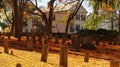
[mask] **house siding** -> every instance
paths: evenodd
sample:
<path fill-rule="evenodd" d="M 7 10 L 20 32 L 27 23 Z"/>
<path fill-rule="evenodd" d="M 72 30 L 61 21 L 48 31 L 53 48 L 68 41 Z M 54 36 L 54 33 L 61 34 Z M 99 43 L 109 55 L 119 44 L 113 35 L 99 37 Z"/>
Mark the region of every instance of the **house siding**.
<path fill-rule="evenodd" d="M 66 21 L 62 21 L 64 18 L 65 20 L 65 18 L 68 13 L 67 11 L 69 11 L 73 10 L 74 7 L 71 7 L 73 8 L 69 8 L 71 9 L 69 10 L 58 11 L 54 12 L 54 19 L 52 25 L 52 32 L 55 33 L 59 33 L 57 32 L 61 33 L 65 33 L 66 23 L 68 21 L 64 22 Z M 81 16 L 81 15 L 85 16 L 85 18 L 86 20 L 86 16 L 87 12 L 84 8 L 83 5 L 78 12 L 77 15 L 79 14 L 80 16 L 79 18 L 80 20 L 76 20 L 76 15 L 72 20 L 72 21 L 74 24 L 72 28 L 73 29 L 74 29 L 71 33 L 71 30 L 70 25 L 68 31 L 69 34 L 78 32 L 80 30 L 82 29 L 82 25 L 85 20 L 83 20 L 81 20 Z M 33 29 L 32 24 L 33 21 L 29 18 L 28 22 L 28 26 L 27 29 L 28 27 L 28 32 L 31 32 L 31 29 Z M 44 23 L 41 18 L 38 18 L 40 22 L 44 25 Z M 79 27 L 79 30 L 77 32 L 76 28 L 76 26 Z M 32 18 L 32 19 L 36 17 L 34 16 L 30 18 Z M 25 30 L 24 31 L 25 33 Z"/>

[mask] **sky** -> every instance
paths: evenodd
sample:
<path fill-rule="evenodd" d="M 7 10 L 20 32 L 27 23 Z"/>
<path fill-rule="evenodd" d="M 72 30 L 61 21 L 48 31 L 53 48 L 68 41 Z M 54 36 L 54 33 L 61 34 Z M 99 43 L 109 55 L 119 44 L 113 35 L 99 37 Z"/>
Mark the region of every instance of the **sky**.
<path fill-rule="evenodd" d="M 87 1 L 84 1 L 83 4 L 84 8 L 89 12 L 87 13 L 91 13 L 92 11 L 92 7 L 90 7 Z M 41 0 L 41 3 L 38 3 L 42 5 L 47 6 L 47 2 L 50 0 Z"/>

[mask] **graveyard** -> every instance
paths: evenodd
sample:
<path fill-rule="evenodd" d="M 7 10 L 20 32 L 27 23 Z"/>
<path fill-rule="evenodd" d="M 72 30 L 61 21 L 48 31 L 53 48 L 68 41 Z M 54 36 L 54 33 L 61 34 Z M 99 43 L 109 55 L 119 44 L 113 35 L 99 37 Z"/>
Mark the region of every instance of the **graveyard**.
<path fill-rule="evenodd" d="M 120 0 L 0 0 L 0 67 L 120 67 Z"/>
<path fill-rule="evenodd" d="M 12 48 L 9 49 L 9 54 L 4 53 L 4 50 L 2 46 L 0 46 L 0 53 L 1 51 L 0 56 L 0 61 L 1 59 L 0 63 L 0 67 L 14 67 L 19 63 L 22 65 L 20 66 L 27 67 L 59 67 L 59 60 L 60 56 L 59 58 L 59 53 L 57 53 L 49 52 L 48 56 L 48 60 L 49 61 L 45 62 L 40 61 L 41 56 L 41 52 L 31 51 L 22 50 L 18 49 Z M 89 60 L 89 62 L 84 62 L 84 56 L 78 55 L 77 56 L 72 54 L 68 54 L 68 67 L 109 67 L 110 62 L 107 60 L 102 59 L 94 58 L 91 57 Z M 11 51 L 13 51 L 13 54 L 11 54 Z"/>
<path fill-rule="evenodd" d="M 78 39 L 78 35 L 74 34 L 70 36 L 72 37 L 70 39 L 69 36 L 66 40 L 66 38 L 64 39 L 64 35 L 61 36 L 63 36 L 62 38 L 57 37 L 57 39 L 53 36 L 48 40 L 47 41 L 45 36 L 40 37 L 40 38 L 36 36 L 35 37 L 31 37 L 27 38 L 27 36 L 22 36 L 20 40 L 14 37 L 15 36 L 2 35 L 0 41 L 0 59 L 3 61 L 0 61 L 0 66 L 5 67 L 14 67 L 20 64 L 21 67 L 57 67 L 77 67 L 117 67 L 113 65 L 119 65 L 120 53 L 119 51 L 120 49 L 119 43 L 116 44 L 111 42 L 110 44 L 109 41 L 105 41 L 99 40 L 98 44 L 95 39 L 95 41 L 88 38 L 90 37 L 88 36 L 84 36 L 84 39 L 81 35 L 81 38 Z M 84 45 L 83 47 L 82 44 L 86 41 L 83 41 L 87 38 L 88 39 L 87 41 L 88 45 L 87 43 L 88 46 Z M 92 43 L 88 40 L 92 41 L 93 46 L 89 45 L 90 44 Z M 119 36 L 117 36 L 118 38 L 119 41 Z M 82 40 L 80 40 L 81 39 L 82 37 Z M 77 41 L 76 39 L 77 37 Z"/>

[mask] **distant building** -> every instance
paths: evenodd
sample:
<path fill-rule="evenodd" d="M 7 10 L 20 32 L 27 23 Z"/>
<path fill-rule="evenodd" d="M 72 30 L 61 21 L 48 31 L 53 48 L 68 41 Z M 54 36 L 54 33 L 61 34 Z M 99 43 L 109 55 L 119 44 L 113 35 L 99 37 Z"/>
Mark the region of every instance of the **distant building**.
<path fill-rule="evenodd" d="M 111 20 L 106 20 L 106 21 L 100 24 L 98 28 L 107 29 L 108 30 L 112 30 L 112 25 L 113 25 L 113 30 L 118 30 L 118 21 L 113 22 L 113 24 L 111 22 Z"/>
<path fill-rule="evenodd" d="M 59 33 L 57 32 L 62 33 L 66 32 L 65 31 L 66 24 L 65 21 L 63 21 L 68 14 L 70 12 L 74 9 L 76 4 L 78 3 L 75 2 L 73 3 L 71 3 L 66 6 L 63 5 L 65 4 L 60 3 L 62 4 L 57 5 L 57 6 L 54 11 L 54 16 L 52 26 L 52 32 L 55 33 Z M 70 34 L 71 33 L 75 33 L 82 29 L 82 26 L 81 26 L 86 19 L 87 18 L 86 14 L 87 16 L 87 11 L 86 10 L 82 5 L 78 12 L 76 16 L 73 18 L 71 23 L 69 27 L 68 33 Z M 42 18 L 35 16 L 32 16 L 28 17 L 28 26 L 26 26 L 23 30 L 23 32 L 39 32 L 44 31 L 45 27 L 44 29 L 44 20 L 43 22 Z M 47 15 L 48 9 L 48 8 L 42 7 L 39 8 L 46 12 Z M 36 12 L 38 12 L 37 10 Z"/>

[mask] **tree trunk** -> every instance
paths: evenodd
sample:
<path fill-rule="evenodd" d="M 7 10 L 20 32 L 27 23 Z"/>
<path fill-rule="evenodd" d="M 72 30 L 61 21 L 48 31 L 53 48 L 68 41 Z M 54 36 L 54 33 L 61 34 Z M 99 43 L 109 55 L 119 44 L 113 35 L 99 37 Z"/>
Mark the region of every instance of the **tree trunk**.
<path fill-rule="evenodd" d="M 120 33 L 120 9 L 119 11 L 119 19 L 118 23 L 119 31 Z"/>
<path fill-rule="evenodd" d="M 114 28 L 113 23 L 113 13 L 112 11 L 111 23 L 111 30 L 115 29 Z"/>
<path fill-rule="evenodd" d="M 14 20 L 15 30 L 15 36 L 18 37 L 19 37 L 21 30 L 20 32 L 20 27 L 19 14 L 18 1 L 19 0 L 13 0 L 14 6 L 14 18 L 15 16 Z"/>
<path fill-rule="evenodd" d="M 14 19 L 13 23 L 14 23 L 15 32 L 15 36 L 19 38 L 21 37 L 21 33 L 23 30 L 23 18 L 24 14 L 23 16 L 24 9 L 24 5 L 27 3 L 23 0 L 13 0 L 13 5 L 14 9 L 13 7 L 14 11 L 13 18 L 14 16 L 13 20 Z M 20 40 L 21 40 L 21 39 L 20 38 Z"/>
<path fill-rule="evenodd" d="M 65 33 L 68 34 L 68 30 L 71 19 L 72 20 L 79 10 L 81 6 L 84 1 L 85 0 L 79 0 L 73 12 L 72 10 L 71 13 L 68 18 L 66 25 Z"/>
<path fill-rule="evenodd" d="M 68 20 L 66 26 L 65 30 L 65 34 L 68 34 L 68 30 L 70 22 L 70 20 Z"/>

